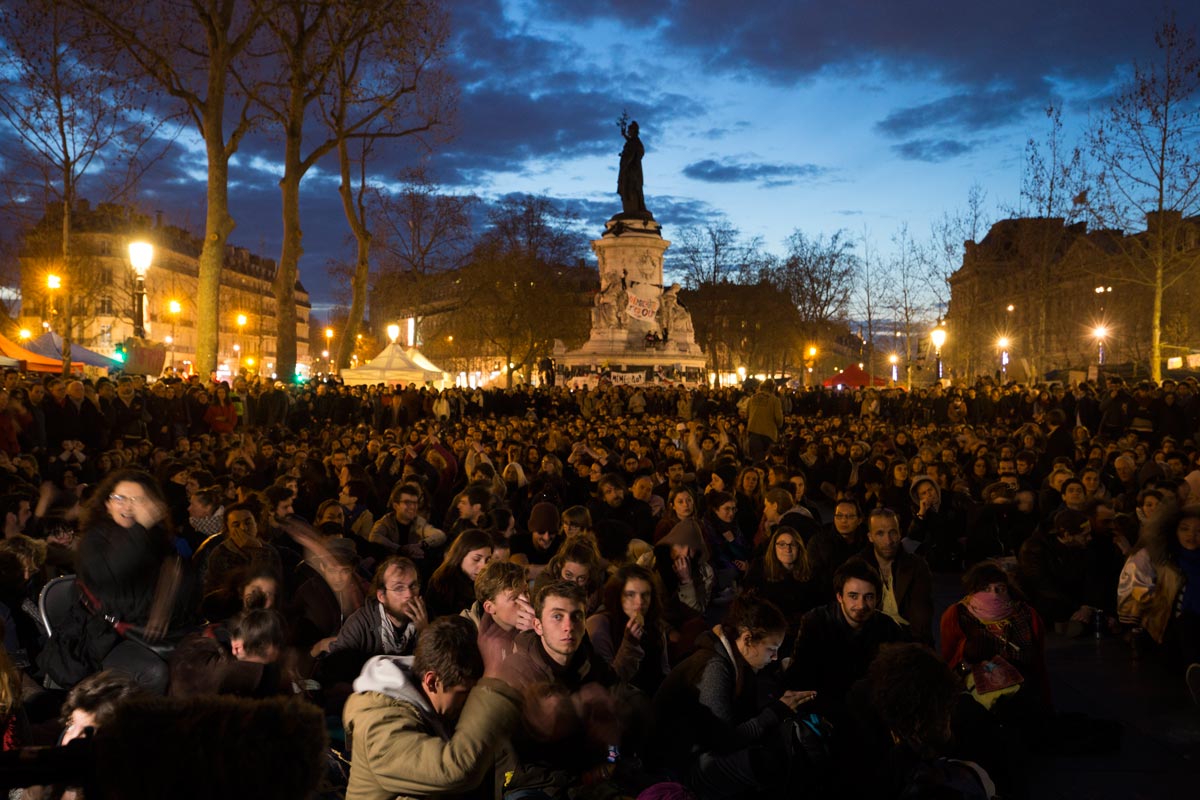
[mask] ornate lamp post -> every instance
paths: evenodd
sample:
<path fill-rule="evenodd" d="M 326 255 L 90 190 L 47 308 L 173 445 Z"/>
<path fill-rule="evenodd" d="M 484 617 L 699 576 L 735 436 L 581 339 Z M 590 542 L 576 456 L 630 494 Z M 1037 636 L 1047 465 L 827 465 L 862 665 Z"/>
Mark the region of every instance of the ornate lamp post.
<path fill-rule="evenodd" d="M 937 379 L 941 380 L 943 376 L 942 349 L 947 337 L 947 332 L 943 325 L 943 321 L 939 319 L 937 325 L 931 332 L 931 340 L 935 348 L 936 368 Z"/>
<path fill-rule="evenodd" d="M 899 357 L 895 353 L 888 356 L 891 372 L 891 380 L 894 386 L 898 381 L 898 369 Z"/>
<path fill-rule="evenodd" d="M 136 338 L 145 339 L 144 316 L 145 292 L 145 278 L 153 257 L 153 247 L 148 243 L 140 241 L 130 242 L 129 249 L 130 261 L 135 273 L 135 288 L 134 295 L 135 303 L 133 327 L 133 333 Z"/>
<path fill-rule="evenodd" d="M 1007 366 L 1009 362 L 1009 353 L 1010 341 L 1007 337 L 1001 336 L 996 343 L 1000 351 L 1000 360 L 1001 382 L 1006 382 Z"/>
<path fill-rule="evenodd" d="M 62 282 L 60 276 L 50 273 L 47 277 L 47 285 L 50 301 L 49 314 L 52 321 L 56 313 L 56 299 L 55 294 L 62 286 Z M 52 323 L 48 324 L 44 323 L 44 327 L 47 331 L 52 330 Z"/>

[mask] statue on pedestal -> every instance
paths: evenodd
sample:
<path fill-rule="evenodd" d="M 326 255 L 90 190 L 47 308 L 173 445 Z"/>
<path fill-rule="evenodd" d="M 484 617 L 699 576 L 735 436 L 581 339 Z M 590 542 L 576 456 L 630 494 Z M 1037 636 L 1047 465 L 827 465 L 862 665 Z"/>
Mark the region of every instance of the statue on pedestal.
<path fill-rule="evenodd" d="M 643 191 L 643 182 L 642 159 L 644 155 L 644 147 L 639 137 L 639 126 L 635 120 L 626 124 L 628 117 L 625 113 L 618 123 L 622 135 L 625 139 L 625 144 L 620 154 L 620 164 L 617 191 L 622 201 L 622 210 L 624 214 L 647 214 Z"/>

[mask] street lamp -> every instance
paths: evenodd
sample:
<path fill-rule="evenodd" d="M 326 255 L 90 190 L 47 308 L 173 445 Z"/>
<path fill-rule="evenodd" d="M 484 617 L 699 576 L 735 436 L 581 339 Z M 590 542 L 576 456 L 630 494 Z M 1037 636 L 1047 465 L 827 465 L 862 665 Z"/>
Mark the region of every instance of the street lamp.
<path fill-rule="evenodd" d="M 153 247 L 148 242 L 136 241 L 129 244 L 129 252 L 131 264 L 135 272 L 135 295 L 134 326 L 133 333 L 136 338 L 145 339 L 144 316 L 145 290 L 145 278 L 153 257 Z"/>
<path fill-rule="evenodd" d="M 1102 324 L 1093 329 L 1092 334 L 1097 339 L 1098 355 L 1098 365 L 1103 366 L 1105 358 L 1105 340 L 1108 334 L 1108 328 Z"/>
<path fill-rule="evenodd" d="M 55 274 L 49 274 L 47 277 L 47 285 L 50 301 L 49 314 L 52 321 L 56 313 L 56 301 L 55 292 L 60 289 L 62 285 L 61 278 Z M 43 325 L 47 331 L 51 330 L 50 324 L 44 322 Z"/>
<path fill-rule="evenodd" d="M 997 340 L 997 345 L 1000 350 L 1001 380 L 1002 383 L 1006 382 L 1007 366 L 1009 362 L 1009 354 L 1008 350 L 1010 346 L 1010 341 L 1006 336 L 1002 336 Z"/>
<path fill-rule="evenodd" d="M 898 383 L 898 367 L 899 357 L 895 354 L 891 354 L 888 358 L 889 363 L 891 366 L 891 380 L 893 384 Z"/>
<path fill-rule="evenodd" d="M 931 332 L 931 340 L 935 348 L 936 368 L 936 374 L 939 381 L 943 378 L 943 367 L 941 353 L 942 349 L 947 337 L 947 333 L 943 325 L 943 321 L 939 319 L 936 326 Z"/>
<path fill-rule="evenodd" d="M 325 329 L 326 347 L 328 351 L 332 351 L 332 344 L 333 330 L 330 326 Z M 334 373 L 333 365 L 331 363 L 329 371 L 331 375 Z"/>
<path fill-rule="evenodd" d="M 237 371 L 240 375 L 241 365 L 241 349 L 240 344 L 236 343 L 233 346 L 233 350 L 235 354 L 237 361 Z"/>
<path fill-rule="evenodd" d="M 168 310 L 172 320 L 172 333 L 168 340 L 171 345 L 171 365 L 173 370 L 175 366 L 175 348 L 174 344 L 176 335 L 176 328 L 178 317 L 181 312 L 181 305 L 179 301 L 175 300 L 170 300 L 168 304 Z"/>
<path fill-rule="evenodd" d="M 387 334 L 392 344 L 395 344 L 400 334 L 400 326 L 397 324 L 391 324 L 386 327 Z"/>

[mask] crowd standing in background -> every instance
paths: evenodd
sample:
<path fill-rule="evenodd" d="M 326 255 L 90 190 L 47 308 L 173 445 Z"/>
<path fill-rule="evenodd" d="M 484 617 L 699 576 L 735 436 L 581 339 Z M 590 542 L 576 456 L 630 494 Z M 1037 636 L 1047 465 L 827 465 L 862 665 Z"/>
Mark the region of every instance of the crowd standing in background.
<path fill-rule="evenodd" d="M 698 798 L 776 797 L 788 785 L 815 797 L 870 790 L 883 797 L 1021 797 L 1026 754 L 1062 743 L 1044 656 L 1046 636 L 1122 636 L 1136 655 L 1171 663 L 1181 691 L 1200 701 L 1200 402 L 1195 381 L 972 387 L 835 391 L 760 384 L 711 390 L 650 385 L 439 390 L 258 381 L 29 379 L 9 370 L 0 389 L 0 629 L 0 715 L 4 750 L 104 736 L 156 696 L 213 704 L 231 696 L 303 709 L 325 720 L 330 740 L 309 789 L 327 797 Z M 961 580 L 961 597 L 937 616 L 933 587 Z M 54 797 L 68 777 L 26 790 L 27 797 Z M 228 706 L 261 722 L 256 705 Z"/>

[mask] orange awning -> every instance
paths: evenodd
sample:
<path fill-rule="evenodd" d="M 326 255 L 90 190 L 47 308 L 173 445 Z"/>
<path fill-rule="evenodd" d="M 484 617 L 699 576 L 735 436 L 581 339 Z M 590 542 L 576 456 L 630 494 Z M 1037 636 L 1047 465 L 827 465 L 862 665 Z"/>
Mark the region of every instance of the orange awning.
<path fill-rule="evenodd" d="M 56 373 L 61 372 L 62 362 L 33 352 L 17 344 L 0 333 L 0 353 L 8 357 L 24 362 L 26 371 L 33 372 Z M 83 362 L 72 362 L 71 367 L 72 371 L 82 371 L 84 366 Z"/>

